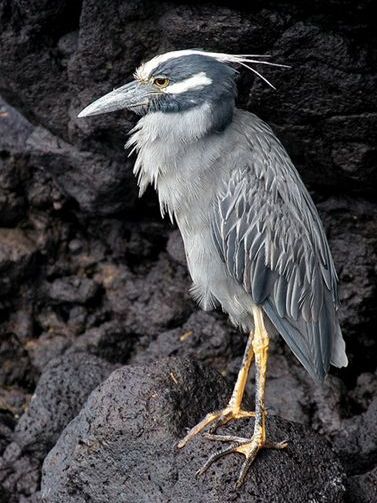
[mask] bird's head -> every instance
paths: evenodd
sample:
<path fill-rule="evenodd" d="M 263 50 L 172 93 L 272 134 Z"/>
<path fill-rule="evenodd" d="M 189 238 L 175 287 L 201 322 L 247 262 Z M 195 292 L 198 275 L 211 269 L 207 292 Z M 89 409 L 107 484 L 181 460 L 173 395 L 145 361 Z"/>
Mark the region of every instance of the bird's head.
<path fill-rule="evenodd" d="M 142 65 L 136 70 L 133 81 L 103 96 L 82 110 L 78 117 L 85 117 L 125 109 L 130 110 L 139 115 L 160 111 L 166 113 L 182 112 L 202 105 L 206 103 L 219 118 L 219 128 L 223 127 L 231 120 L 236 94 L 235 75 L 236 71 L 230 64 L 237 64 L 245 66 L 271 85 L 262 75 L 249 65 L 252 64 L 268 64 L 274 66 L 284 66 L 262 60 L 263 56 L 251 55 L 233 55 L 195 50 L 180 50 L 166 53 L 155 57 Z"/>

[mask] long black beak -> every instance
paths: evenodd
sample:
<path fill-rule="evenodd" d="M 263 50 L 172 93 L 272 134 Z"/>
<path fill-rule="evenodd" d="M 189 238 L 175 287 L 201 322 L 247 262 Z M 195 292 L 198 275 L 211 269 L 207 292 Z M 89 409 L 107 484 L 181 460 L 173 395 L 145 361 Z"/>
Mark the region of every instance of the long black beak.
<path fill-rule="evenodd" d="M 79 118 L 97 115 L 123 109 L 127 109 L 137 111 L 149 105 L 149 97 L 151 94 L 155 94 L 150 84 L 145 84 L 137 81 L 133 81 L 109 93 L 95 101 L 82 110 L 78 115 Z"/>

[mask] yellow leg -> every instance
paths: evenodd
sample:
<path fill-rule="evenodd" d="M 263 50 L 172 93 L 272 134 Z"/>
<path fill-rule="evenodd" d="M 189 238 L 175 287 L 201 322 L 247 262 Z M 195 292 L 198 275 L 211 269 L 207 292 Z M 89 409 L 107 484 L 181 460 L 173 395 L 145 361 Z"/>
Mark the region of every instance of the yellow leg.
<path fill-rule="evenodd" d="M 207 434 L 206 437 L 213 440 L 219 440 L 225 442 L 232 442 L 234 445 L 210 457 L 206 464 L 198 471 L 198 475 L 204 473 L 215 461 L 228 454 L 233 453 L 237 453 L 241 454 L 245 457 L 236 486 L 239 487 L 244 481 L 249 468 L 261 448 L 272 448 L 281 449 L 287 446 L 287 442 L 271 442 L 266 440 L 266 412 L 264 399 L 265 393 L 269 339 L 263 320 L 263 310 L 256 305 L 253 309 L 253 313 L 255 325 L 255 334 L 252 343 L 252 349 L 255 355 L 256 375 L 255 408 L 255 422 L 253 435 L 251 439 L 233 436 Z"/>
<path fill-rule="evenodd" d="M 186 436 L 177 444 L 179 448 L 184 447 L 189 440 L 202 431 L 208 426 L 212 424 L 212 431 L 216 430 L 220 425 L 224 425 L 233 420 L 251 417 L 254 417 L 255 413 L 254 412 L 242 410 L 241 407 L 249 373 L 254 354 L 253 345 L 253 333 L 250 333 L 243 358 L 241 368 L 238 374 L 237 380 L 230 399 L 225 409 L 207 414 L 205 418 L 190 430 Z"/>
<path fill-rule="evenodd" d="M 261 442 L 265 443 L 266 439 L 266 411 L 264 397 L 265 399 L 265 390 L 268 358 L 269 338 L 264 325 L 263 312 L 261 308 L 255 306 L 253 309 L 253 313 L 255 325 L 255 336 L 252 343 L 255 354 L 256 376 L 256 389 L 255 393 L 256 409 L 256 415 L 254 436 L 259 435 Z"/>

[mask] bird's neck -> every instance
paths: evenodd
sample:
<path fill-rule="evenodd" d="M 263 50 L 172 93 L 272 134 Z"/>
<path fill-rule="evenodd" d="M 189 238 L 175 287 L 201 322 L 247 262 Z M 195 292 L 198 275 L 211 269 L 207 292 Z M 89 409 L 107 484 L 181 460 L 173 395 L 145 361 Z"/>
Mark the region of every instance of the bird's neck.
<path fill-rule="evenodd" d="M 195 107 L 183 112 L 171 113 L 157 112 L 149 113 L 140 119 L 135 128 L 130 132 L 131 136 L 126 146 L 137 152 L 137 158 L 134 168 L 134 172 L 138 179 L 141 195 L 149 184 L 157 187 L 159 176 L 170 169 L 179 169 L 177 162 L 182 155 L 194 144 L 204 137 L 213 134 L 213 111 L 210 105 L 206 103 L 199 107 Z"/>

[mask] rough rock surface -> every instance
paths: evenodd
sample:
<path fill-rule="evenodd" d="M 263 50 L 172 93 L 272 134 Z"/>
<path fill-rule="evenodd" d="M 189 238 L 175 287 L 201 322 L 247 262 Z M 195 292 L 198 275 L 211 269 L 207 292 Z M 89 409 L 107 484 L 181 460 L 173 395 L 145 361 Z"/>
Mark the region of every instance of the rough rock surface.
<path fill-rule="evenodd" d="M 81 352 L 54 359 L 50 362 L 41 376 L 29 406 L 18 422 L 13 433 L 5 430 L 4 434 L 12 438 L 12 442 L 6 446 L 0 458 L 0 479 L 4 488 L 11 494 L 18 492 L 24 495 L 34 494 L 39 485 L 41 463 L 49 451 L 54 445 L 63 429 L 79 412 L 90 392 L 108 376 L 115 367 L 111 364 L 97 357 Z"/>
<path fill-rule="evenodd" d="M 349 478 L 347 482 L 349 494 L 348 499 L 349 503 L 374 503 L 377 499 L 377 467 L 369 472 L 365 473 L 361 475 L 356 475 Z"/>
<path fill-rule="evenodd" d="M 42 460 L 55 443 L 66 424 L 78 414 L 89 393 L 108 376 L 113 369 L 113 365 L 94 356 L 79 352 L 72 355 L 68 355 L 52 360 L 40 378 L 29 407 L 18 423 L 15 429 L 14 440 L 22 449 L 32 450 L 34 454 L 40 454 Z"/>
<path fill-rule="evenodd" d="M 229 388 L 219 374 L 187 359 L 165 359 L 149 366 L 124 367 L 116 371 L 96 390 L 92 393 L 82 411 L 66 429 L 44 463 L 42 483 L 42 500 L 47 503 L 62 502 L 68 503 L 113 501 L 139 503 L 147 501 L 161 502 L 174 501 L 181 503 L 197 502 L 252 501 L 297 502 L 318 501 L 335 503 L 343 501 L 344 489 L 342 468 L 323 439 L 298 424 L 288 423 L 276 417 L 269 420 L 271 438 L 289 438 L 290 444 L 286 451 L 264 451 L 254 464 L 244 486 L 239 492 L 233 488 L 240 465 L 238 456 L 228 456 L 212 467 L 204 477 L 195 477 L 195 473 L 218 446 L 206 439 L 198 438 L 183 449 L 177 449 L 177 442 L 187 427 L 193 426 L 207 411 L 216 410 L 225 403 Z M 251 424 L 242 427 L 242 435 L 250 435 L 252 428 Z M 241 428 L 236 426 L 229 430 L 240 434 Z M 316 463 L 316 471 L 311 469 Z"/>
<path fill-rule="evenodd" d="M 377 398 L 375 397 L 365 412 L 359 416 L 344 420 L 342 425 L 342 429 L 335 441 L 334 445 L 335 449 L 343 460 L 345 466 L 351 474 L 362 472 L 367 467 L 377 464 Z"/>
<path fill-rule="evenodd" d="M 33 257 L 35 256 L 36 248 L 33 242 L 19 229 L 0 229 L 0 290 L 2 296 L 7 295 L 13 288 L 21 283 L 28 271 L 33 269 L 32 265 Z"/>
<path fill-rule="evenodd" d="M 377 380 L 376 306 L 377 292 L 377 226 L 376 183 L 377 105 L 375 95 L 377 72 L 377 43 L 372 0 L 344 0 L 231 2 L 224 0 L 203 5 L 149 0 L 109 0 L 105 2 L 64 0 L 0 0 L 0 261 L 0 455 L 6 452 L 6 471 L 0 476 L 0 501 L 34 503 L 38 498 L 42 453 L 18 453 L 13 437 L 25 418 L 39 425 L 37 418 L 25 415 L 39 380 L 53 360 L 83 352 L 114 364 L 138 363 L 147 365 L 164 356 L 187 355 L 219 370 L 232 384 L 244 350 L 244 337 L 232 328 L 221 313 L 200 313 L 188 295 L 189 283 L 180 236 L 170 222 L 161 222 L 156 197 L 151 190 L 140 201 L 131 171 L 133 160 L 122 149 L 135 118 L 132 114 L 123 112 L 79 120 L 76 113 L 95 98 L 127 81 L 140 61 L 167 49 L 198 47 L 240 53 L 271 53 L 275 61 L 293 65 L 291 70 L 259 68 L 278 87 L 275 93 L 246 70 L 238 76 L 239 106 L 256 113 L 272 125 L 287 148 L 317 204 L 327 232 L 340 279 L 341 319 L 351 365 L 340 371 L 334 369 L 322 388 L 313 383 L 280 339 L 273 340 L 267 393 L 270 411 L 286 419 L 299 421 L 325 436 L 337 450 L 350 480 L 359 481 L 347 486 L 350 502 L 366 494 L 367 480 L 376 467 L 375 447 L 372 442 Z M 74 382 L 81 372 L 77 367 L 68 378 Z M 248 392 L 252 396 L 253 378 Z M 371 433 L 363 437 L 362 428 Z"/>

